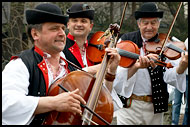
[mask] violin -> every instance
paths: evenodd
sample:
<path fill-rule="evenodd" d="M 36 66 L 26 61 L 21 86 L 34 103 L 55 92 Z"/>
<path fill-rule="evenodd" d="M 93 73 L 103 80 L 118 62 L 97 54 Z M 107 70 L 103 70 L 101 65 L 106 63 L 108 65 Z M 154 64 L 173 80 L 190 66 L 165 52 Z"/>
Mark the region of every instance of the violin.
<path fill-rule="evenodd" d="M 86 51 L 88 53 L 86 53 L 89 60 L 93 62 L 97 63 L 101 62 L 105 53 L 105 51 L 106 45 L 104 43 L 106 39 L 106 37 L 102 37 L 99 41 L 97 41 L 104 33 L 103 31 L 99 31 L 94 34 L 92 36 L 90 40 Z"/>
<path fill-rule="evenodd" d="M 181 53 L 176 50 L 171 50 L 171 48 L 166 49 L 168 48 L 165 46 L 168 42 L 175 46 L 176 47 L 180 47 L 178 48 L 182 47 L 180 48 L 185 49 L 185 44 L 182 42 L 172 42 L 169 38 L 169 34 L 170 36 L 171 31 L 176 20 L 177 16 L 179 13 L 179 11 L 182 5 L 182 2 L 180 2 L 180 3 L 177 10 L 174 18 L 172 22 L 168 31 L 167 35 L 161 34 L 160 34 L 158 38 L 160 39 L 157 44 L 153 43 L 148 43 L 148 46 L 145 46 L 145 50 L 149 52 L 152 52 L 159 53 L 159 57 L 160 59 L 162 54 L 163 55 L 168 58 L 173 60 L 178 59 L 181 55 Z M 160 47 L 160 51 L 159 49 Z M 165 41 L 162 41 L 163 40 Z M 162 46 L 159 46 L 160 45 Z"/>
<path fill-rule="evenodd" d="M 186 49 L 184 42 L 178 41 L 171 41 L 170 37 L 166 43 L 166 45 L 172 44 L 173 45 L 176 47 L 178 47 L 178 50 L 174 50 L 177 48 L 171 49 L 173 48 L 168 48 L 168 46 L 164 47 L 163 51 L 163 55 L 169 59 L 171 60 L 175 60 L 181 57 L 181 52 L 178 51 L 179 49 L 184 50 Z M 147 54 L 152 53 L 159 54 L 161 52 L 162 46 L 167 35 L 163 33 L 160 33 L 158 36 L 158 37 L 155 42 L 149 42 L 145 43 L 145 49 L 147 53 Z"/>
<path fill-rule="evenodd" d="M 139 57 L 140 51 L 138 47 L 134 42 L 128 40 L 126 41 L 122 41 L 116 44 L 118 45 L 116 45 L 119 55 L 120 53 L 121 57 L 119 65 L 126 68 L 131 67 L 136 61 Z M 100 41 L 97 41 L 97 37 L 98 38 L 104 35 L 104 32 L 100 31 L 102 32 L 97 31 L 92 37 L 89 42 L 90 43 L 87 49 L 87 55 L 88 59 L 92 61 L 94 62 L 100 62 L 102 61 L 102 57 L 98 55 L 101 54 L 102 56 L 105 52 L 106 45 L 105 42 L 106 38 L 101 38 Z M 168 68 L 174 67 L 169 63 L 165 63 L 159 60 L 151 59 L 152 60 L 158 65 L 167 67 Z M 101 45 L 102 49 L 98 49 L 96 45 Z M 152 51 L 150 50 L 149 50 L 150 52 Z M 90 55 L 88 54 L 89 52 L 90 54 Z M 97 60 L 95 61 L 92 60 Z"/>
<path fill-rule="evenodd" d="M 140 54 L 139 50 L 136 50 L 136 48 L 138 48 L 136 44 L 134 42 L 130 41 L 126 40 L 128 41 L 121 41 L 121 42 L 117 44 L 117 50 L 118 52 L 121 56 L 120 64 L 119 65 L 126 68 L 131 67 L 136 61 L 139 57 L 140 55 L 138 54 Z M 173 66 L 172 67 L 171 63 L 166 63 L 162 61 L 157 59 L 149 58 L 150 60 L 154 61 L 155 64 L 161 66 L 163 66 L 168 68 L 172 68 Z M 126 48 L 127 47 L 128 49 L 129 47 L 131 51 L 127 51 Z M 135 50 L 138 53 L 134 53 Z M 132 46 L 132 51 L 131 49 Z"/>

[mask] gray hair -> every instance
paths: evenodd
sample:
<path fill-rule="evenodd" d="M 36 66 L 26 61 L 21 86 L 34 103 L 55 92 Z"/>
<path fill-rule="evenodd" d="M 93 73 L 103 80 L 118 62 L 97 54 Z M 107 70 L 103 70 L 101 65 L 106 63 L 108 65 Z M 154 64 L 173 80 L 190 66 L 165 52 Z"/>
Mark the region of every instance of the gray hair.
<path fill-rule="evenodd" d="M 141 20 L 141 19 L 140 17 L 137 21 L 139 24 Z M 162 19 L 160 18 L 158 18 L 158 20 L 160 23 Z"/>

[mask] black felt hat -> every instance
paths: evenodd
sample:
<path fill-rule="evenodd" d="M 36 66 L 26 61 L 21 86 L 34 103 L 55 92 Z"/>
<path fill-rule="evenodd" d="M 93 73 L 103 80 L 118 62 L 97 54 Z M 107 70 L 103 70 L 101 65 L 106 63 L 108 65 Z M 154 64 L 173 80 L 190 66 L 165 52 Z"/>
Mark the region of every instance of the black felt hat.
<path fill-rule="evenodd" d="M 94 9 L 87 5 L 88 4 L 82 4 L 78 3 L 73 5 L 72 4 L 71 8 L 67 9 L 67 13 L 69 16 L 69 18 L 90 18 L 88 19 L 93 20 L 94 16 Z"/>
<path fill-rule="evenodd" d="M 152 17 L 157 17 L 162 18 L 163 16 L 163 11 L 159 11 L 157 5 L 155 3 L 151 2 L 147 2 L 143 4 L 138 11 L 135 12 L 135 17 L 137 21 L 139 18 Z"/>
<path fill-rule="evenodd" d="M 50 22 L 63 23 L 65 25 L 66 25 L 68 20 L 68 16 L 65 16 L 61 9 L 56 5 L 49 3 L 43 3 L 38 5 L 33 9 L 26 10 L 26 20 L 28 24 L 38 24 L 46 22 Z"/>

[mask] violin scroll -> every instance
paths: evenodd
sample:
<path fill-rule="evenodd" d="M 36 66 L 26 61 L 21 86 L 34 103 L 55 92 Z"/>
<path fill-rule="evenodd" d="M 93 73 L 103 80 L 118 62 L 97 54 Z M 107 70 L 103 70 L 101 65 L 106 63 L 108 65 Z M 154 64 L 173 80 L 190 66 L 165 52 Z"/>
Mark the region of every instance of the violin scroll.
<path fill-rule="evenodd" d="M 110 23 L 109 28 L 111 32 L 114 31 L 114 34 L 119 34 L 120 32 L 120 26 L 116 23 L 112 24 L 111 25 Z"/>
<path fill-rule="evenodd" d="M 110 24 L 109 27 L 100 38 L 97 39 L 97 41 L 99 41 L 104 37 L 109 38 L 111 35 L 113 31 L 114 34 L 118 34 L 120 31 L 120 26 L 116 23 L 114 24 Z"/>

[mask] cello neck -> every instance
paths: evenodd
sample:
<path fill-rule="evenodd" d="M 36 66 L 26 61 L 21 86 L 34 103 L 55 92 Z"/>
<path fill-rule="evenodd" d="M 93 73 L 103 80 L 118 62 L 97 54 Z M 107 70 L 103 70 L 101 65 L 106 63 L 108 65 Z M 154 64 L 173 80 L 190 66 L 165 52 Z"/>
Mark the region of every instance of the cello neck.
<path fill-rule="evenodd" d="M 88 107 L 93 111 L 94 111 L 98 102 L 98 100 L 101 90 L 103 83 L 104 78 L 105 76 L 105 72 L 106 74 L 109 59 L 107 53 L 107 51 L 104 55 L 103 59 L 101 63 L 100 69 L 98 70 L 96 75 L 96 79 L 93 86 L 89 97 L 87 103 L 87 107 Z M 85 119 L 85 117 L 88 118 L 88 119 L 92 119 L 92 114 L 88 111 L 85 109 L 83 115 L 84 116 L 83 119 L 82 117 L 83 121 L 82 125 L 90 125 L 90 122 Z M 113 47 L 113 45 L 111 41 L 109 47 Z"/>

